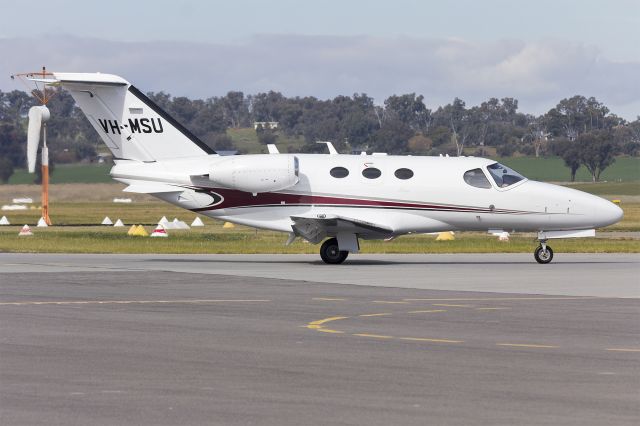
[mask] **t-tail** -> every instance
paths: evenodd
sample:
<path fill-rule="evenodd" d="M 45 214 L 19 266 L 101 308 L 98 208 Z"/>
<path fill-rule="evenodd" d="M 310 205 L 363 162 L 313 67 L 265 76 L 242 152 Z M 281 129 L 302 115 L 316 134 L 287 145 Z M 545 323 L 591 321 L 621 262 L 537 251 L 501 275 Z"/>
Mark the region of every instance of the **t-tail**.
<path fill-rule="evenodd" d="M 112 153 L 115 159 L 126 159 L 147 162 L 188 157 L 204 156 L 216 153 L 203 142 L 169 115 L 134 86 L 119 76 L 99 73 L 54 73 L 55 79 L 69 92 Z"/>

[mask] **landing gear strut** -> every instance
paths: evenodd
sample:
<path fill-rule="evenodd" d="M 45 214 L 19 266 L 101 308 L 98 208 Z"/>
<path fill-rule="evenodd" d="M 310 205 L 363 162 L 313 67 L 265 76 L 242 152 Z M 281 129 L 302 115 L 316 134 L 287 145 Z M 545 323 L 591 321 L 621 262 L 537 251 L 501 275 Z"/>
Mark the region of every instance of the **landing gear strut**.
<path fill-rule="evenodd" d="M 339 249 L 338 240 L 335 238 L 330 238 L 323 243 L 320 249 L 320 255 L 323 261 L 328 264 L 339 264 L 343 262 L 348 257 L 349 251 L 340 251 Z"/>
<path fill-rule="evenodd" d="M 534 256 L 536 261 L 541 264 L 547 264 L 551 262 L 553 258 L 553 250 L 546 244 L 546 240 L 540 240 L 540 246 L 538 246 L 534 252 Z"/>

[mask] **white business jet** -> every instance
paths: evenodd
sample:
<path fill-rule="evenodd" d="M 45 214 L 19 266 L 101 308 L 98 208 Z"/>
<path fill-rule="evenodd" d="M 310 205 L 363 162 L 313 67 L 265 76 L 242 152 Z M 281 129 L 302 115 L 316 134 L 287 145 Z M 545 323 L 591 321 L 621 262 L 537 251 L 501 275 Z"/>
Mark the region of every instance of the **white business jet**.
<path fill-rule="evenodd" d="M 330 146 L 330 154 L 279 154 L 274 146 L 269 147 L 270 154 L 229 156 L 220 156 L 155 104 L 134 86 L 119 76 L 97 73 L 53 73 L 47 83 L 59 85 L 68 90 L 113 154 L 115 163 L 110 176 L 128 186 L 124 191 L 149 194 L 178 206 L 213 218 L 253 227 L 289 233 L 288 244 L 298 237 L 313 243 L 321 243 L 320 254 L 325 263 L 341 264 L 350 253 L 358 253 L 360 239 L 388 239 L 407 234 L 460 230 L 499 232 L 534 231 L 540 244 L 533 253 L 537 262 L 544 264 L 552 260 L 553 252 L 547 243 L 550 239 L 594 236 L 596 229 L 621 221 L 623 214 L 621 208 L 606 200 L 577 190 L 529 180 L 512 169 L 489 159 L 470 157 L 437 157 L 369 155 L 340 155 Z"/>

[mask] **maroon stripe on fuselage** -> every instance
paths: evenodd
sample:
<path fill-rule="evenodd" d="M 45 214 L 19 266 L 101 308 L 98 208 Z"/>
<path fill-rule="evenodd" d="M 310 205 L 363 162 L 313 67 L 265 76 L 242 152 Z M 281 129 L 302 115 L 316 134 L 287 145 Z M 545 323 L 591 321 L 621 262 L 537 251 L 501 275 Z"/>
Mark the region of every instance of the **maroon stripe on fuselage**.
<path fill-rule="evenodd" d="M 346 207 L 350 206 L 357 207 L 374 207 L 408 209 L 416 209 L 467 212 L 490 212 L 491 210 L 487 208 L 472 207 L 400 202 L 377 200 L 335 197 L 300 194 L 276 193 L 259 193 L 255 195 L 242 191 L 220 188 L 193 188 L 205 192 L 214 192 L 221 195 L 224 200 L 215 206 L 193 209 L 197 212 L 231 208 L 238 208 L 285 205 L 322 205 Z M 496 212 L 507 212 L 501 210 Z"/>

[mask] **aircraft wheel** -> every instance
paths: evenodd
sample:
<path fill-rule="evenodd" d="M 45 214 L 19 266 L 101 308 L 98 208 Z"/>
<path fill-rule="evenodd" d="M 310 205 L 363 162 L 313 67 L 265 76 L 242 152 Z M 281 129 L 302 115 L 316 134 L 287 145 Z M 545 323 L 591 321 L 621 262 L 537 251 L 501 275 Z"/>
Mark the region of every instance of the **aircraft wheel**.
<path fill-rule="evenodd" d="M 535 251 L 534 254 L 535 259 L 538 263 L 543 264 L 547 264 L 551 262 L 553 258 L 553 250 L 548 246 L 547 245 L 544 249 L 542 246 L 538 246 Z"/>
<path fill-rule="evenodd" d="M 320 249 L 320 255 L 323 261 L 328 264 L 341 264 L 347 257 L 349 253 L 348 251 L 340 251 L 339 248 L 338 242 L 336 238 L 330 238 L 323 243 Z"/>

